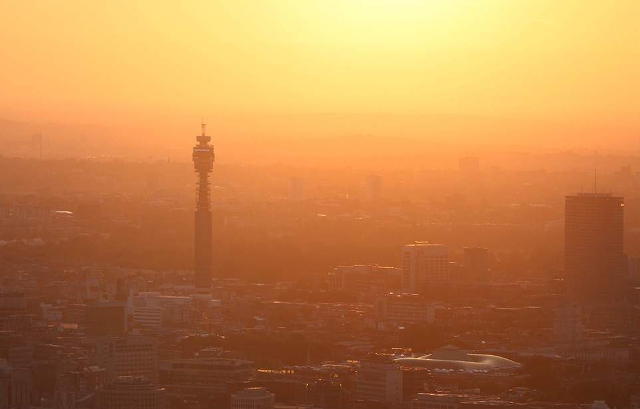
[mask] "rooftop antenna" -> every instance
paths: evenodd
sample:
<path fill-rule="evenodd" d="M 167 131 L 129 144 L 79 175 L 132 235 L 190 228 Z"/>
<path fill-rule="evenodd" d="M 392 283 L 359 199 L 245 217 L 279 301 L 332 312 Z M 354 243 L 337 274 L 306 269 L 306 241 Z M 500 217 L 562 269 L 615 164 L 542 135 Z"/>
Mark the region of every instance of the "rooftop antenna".
<path fill-rule="evenodd" d="M 205 136 L 206 132 L 206 124 L 204 122 L 202 116 L 201 119 L 201 124 L 202 132 L 202 136 Z"/>
<path fill-rule="evenodd" d="M 594 171 L 594 193 L 598 194 L 597 193 L 597 168 L 595 168 Z"/>

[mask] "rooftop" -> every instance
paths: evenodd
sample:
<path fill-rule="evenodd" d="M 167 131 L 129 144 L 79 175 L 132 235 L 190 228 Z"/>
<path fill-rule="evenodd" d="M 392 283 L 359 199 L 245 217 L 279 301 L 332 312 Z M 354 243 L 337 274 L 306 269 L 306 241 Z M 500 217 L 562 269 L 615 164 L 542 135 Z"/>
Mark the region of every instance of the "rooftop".
<path fill-rule="evenodd" d="M 395 360 L 400 364 L 406 366 L 413 366 L 422 367 L 434 370 L 453 370 L 476 371 L 488 371 L 502 369 L 513 369 L 521 367 L 521 364 L 501 356 L 485 354 L 471 354 L 454 346 L 448 345 L 428 355 L 407 357 L 400 357 Z"/>

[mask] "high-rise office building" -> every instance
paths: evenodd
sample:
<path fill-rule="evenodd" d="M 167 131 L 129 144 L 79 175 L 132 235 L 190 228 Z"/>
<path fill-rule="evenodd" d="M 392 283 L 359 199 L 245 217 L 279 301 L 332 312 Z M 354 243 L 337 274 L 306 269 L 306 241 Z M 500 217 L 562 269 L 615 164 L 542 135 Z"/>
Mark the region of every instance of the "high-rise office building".
<path fill-rule="evenodd" d="M 127 408 L 146 409 L 164 409 L 166 406 L 166 394 L 164 389 L 152 383 L 147 379 L 143 377 L 123 376 L 117 378 L 112 382 L 96 391 L 95 400 L 95 409 L 123 409 Z"/>
<path fill-rule="evenodd" d="M 635 283 L 640 282 L 640 258 L 636 257 L 629 257 L 628 260 L 628 267 L 627 272 L 628 270 L 627 276 L 630 281 Z"/>
<path fill-rule="evenodd" d="M 304 199 L 304 179 L 299 177 L 293 177 L 289 179 L 289 192 L 288 190 L 289 199 L 293 201 L 300 201 Z"/>
<path fill-rule="evenodd" d="M 391 409 L 398 409 L 402 407 L 403 393 L 403 380 L 402 371 L 399 364 L 396 363 L 391 356 L 373 356 L 368 359 L 362 361 L 356 373 L 356 399 L 366 405 L 384 404 Z"/>
<path fill-rule="evenodd" d="M 489 266 L 488 265 L 488 252 L 486 248 L 480 247 L 464 247 L 464 265 L 465 279 L 470 280 L 486 280 L 488 277 Z"/>
<path fill-rule="evenodd" d="M 194 283 L 197 288 L 211 288 L 212 251 L 212 217 L 210 199 L 210 186 L 209 175 L 212 171 L 215 156 L 213 146 L 209 144 L 211 137 L 206 135 L 206 126 L 202 123 L 202 134 L 197 136 L 197 140 L 198 144 L 193 148 L 193 156 L 194 168 L 198 175 L 196 194 L 195 229 L 194 234 Z"/>
<path fill-rule="evenodd" d="M 374 202 L 379 200 L 381 196 L 382 190 L 382 177 L 379 175 L 369 175 L 367 178 L 367 199 Z"/>
<path fill-rule="evenodd" d="M 626 260 L 623 249 L 623 229 L 624 199 L 608 194 L 586 193 L 565 197 L 565 251 L 564 262 L 566 291 L 568 298 L 582 305 L 613 304 L 623 300 L 623 283 L 626 267 Z"/>
<path fill-rule="evenodd" d="M 43 135 L 39 133 L 37 133 L 32 135 L 32 142 L 33 152 L 37 155 L 39 159 L 42 159 Z"/>
<path fill-rule="evenodd" d="M 408 293 L 423 293 L 431 286 L 444 284 L 448 282 L 449 276 L 449 271 L 448 248 L 445 244 L 415 243 L 404 246 L 402 252 L 402 263 L 403 275 L 402 282 L 403 292 Z"/>
<path fill-rule="evenodd" d="M 563 303 L 556 308 L 554 323 L 554 338 L 557 343 L 562 344 L 574 344 L 581 340 L 582 334 L 581 310 L 578 305 L 570 303 Z"/>

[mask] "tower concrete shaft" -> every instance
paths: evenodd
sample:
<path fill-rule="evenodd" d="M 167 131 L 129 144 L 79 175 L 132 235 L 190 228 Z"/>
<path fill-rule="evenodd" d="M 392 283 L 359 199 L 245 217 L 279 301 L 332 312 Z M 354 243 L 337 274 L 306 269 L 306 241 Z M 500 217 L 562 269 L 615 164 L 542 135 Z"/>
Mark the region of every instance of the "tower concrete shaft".
<path fill-rule="evenodd" d="M 194 238 L 194 282 L 196 287 L 201 288 L 210 288 L 212 275 L 212 217 L 210 201 L 210 186 L 209 175 L 212 171 L 215 158 L 214 150 L 213 146 L 209 144 L 212 138 L 206 135 L 206 125 L 202 123 L 202 134 L 197 136 L 197 144 L 193 149 L 193 155 L 194 169 L 197 174 L 196 201 Z"/>

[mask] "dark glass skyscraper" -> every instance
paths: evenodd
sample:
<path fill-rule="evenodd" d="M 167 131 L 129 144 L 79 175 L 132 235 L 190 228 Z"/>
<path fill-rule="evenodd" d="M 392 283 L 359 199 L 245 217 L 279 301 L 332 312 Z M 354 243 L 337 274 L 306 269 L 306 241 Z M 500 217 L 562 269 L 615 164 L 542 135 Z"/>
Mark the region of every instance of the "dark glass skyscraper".
<path fill-rule="evenodd" d="M 193 148 L 193 156 L 194 168 L 198 176 L 196 194 L 195 226 L 194 235 L 194 282 L 196 287 L 201 288 L 210 288 L 211 284 L 212 256 L 212 217 L 210 201 L 210 186 L 209 175 L 212 170 L 215 157 L 213 146 L 209 144 L 211 137 L 206 135 L 206 126 L 202 123 L 202 134 L 197 136 L 197 140 L 198 144 Z"/>
<path fill-rule="evenodd" d="M 565 281 L 568 298 L 582 305 L 615 304 L 623 300 L 623 282 L 626 265 L 623 247 L 623 237 L 624 199 L 607 194 L 589 193 L 565 197 Z"/>

